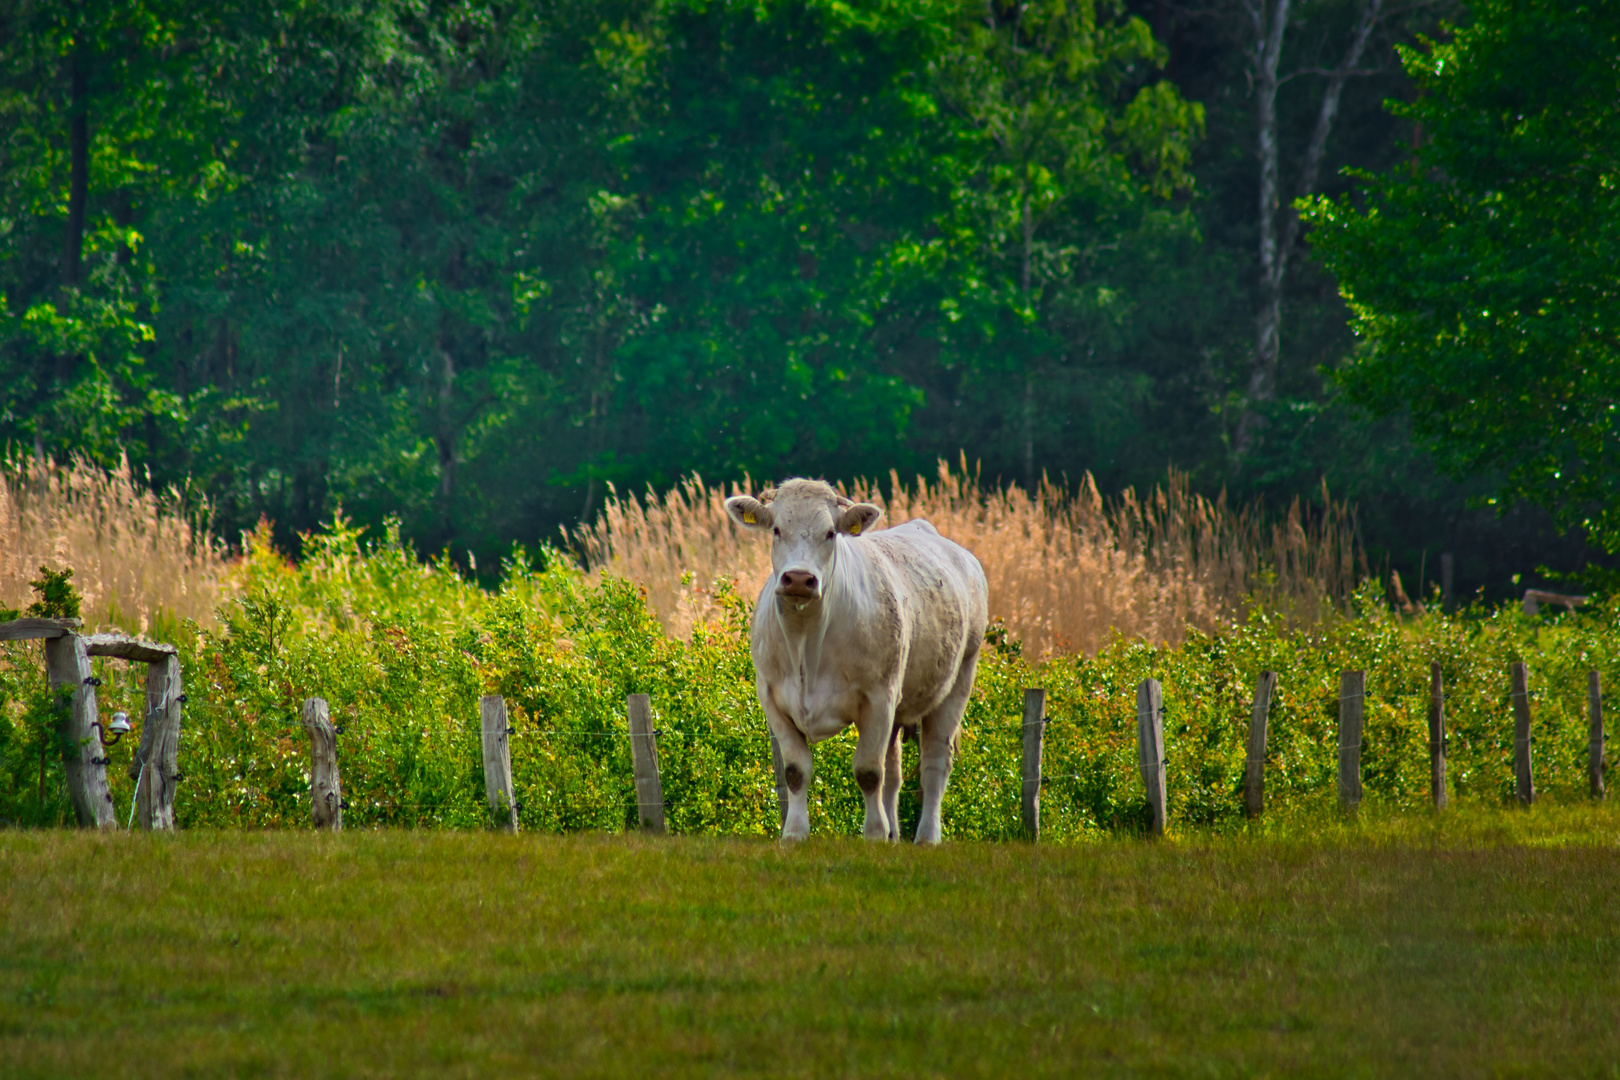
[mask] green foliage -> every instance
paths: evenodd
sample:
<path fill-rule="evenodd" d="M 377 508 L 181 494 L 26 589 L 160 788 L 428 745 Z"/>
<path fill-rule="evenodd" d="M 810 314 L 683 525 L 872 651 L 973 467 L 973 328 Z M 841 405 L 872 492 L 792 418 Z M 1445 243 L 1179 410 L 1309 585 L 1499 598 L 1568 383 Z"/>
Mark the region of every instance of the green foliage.
<path fill-rule="evenodd" d="M 1349 301 L 1363 348 L 1342 379 L 1356 401 L 1385 413 L 1410 408 L 1415 432 L 1454 474 L 1498 472 L 1500 501 L 1527 500 L 1551 508 L 1562 525 L 1583 527 L 1595 544 L 1620 552 L 1620 477 L 1615 400 L 1620 391 L 1620 302 L 1614 270 L 1620 239 L 1620 118 L 1613 106 L 1620 87 L 1614 56 L 1620 48 L 1620 10 L 1612 5 L 1488 0 L 1470 5 L 1473 20 L 1446 40 L 1402 52 L 1420 96 L 1394 110 L 1422 127 L 1422 139 L 1409 164 L 1363 179 L 1366 199 L 1319 199 L 1308 208 L 1314 243 Z"/>
<path fill-rule="evenodd" d="M 71 567 L 59 572 L 41 565 L 39 578 L 30 582 L 39 599 L 29 606 L 28 614 L 33 617 L 60 619 L 79 619 L 81 615 L 81 597 L 71 582 L 73 571 Z"/>
<path fill-rule="evenodd" d="M 224 628 L 182 646 L 189 700 L 181 750 L 180 822 L 187 826 L 302 827 L 308 820 L 308 740 L 299 721 L 302 700 L 321 695 L 331 704 L 350 825 L 477 827 L 486 824 L 479 736 L 479 696 L 504 694 L 513 726 L 512 757 L 521 821 L 529 829 L 624 831 L 636 823 L 624 697 L 646 692 L 653 700 L 668 822 L 682 834 L 775 835 L 778 820 L 765 724 L 755 697 L 744 600 L 721 586 L 725 617 L 682 642 L 664 637 L 637 587 L 612 577 L 594 584 L 549 551 L 541 568 L 514 552 L 498 592 L 480 590 L 444 559 L 419 563 L 394 531 L 372 545 L 341 519 L 328 532 L 306 536 L 304 561 L 295 568 L 271 550 L 264 529 L 254 538 Z M 1266 820 L 1331 818 L 1336 799 L 1337 685 L 1342 669 L 1368 671 L 1363 771 L 1369 812 L 1416 813 L 1428 805 L 1427 696 L 1430 661 L 1440 661 L 1447 686 L 1451 796 L 1465 804 L 1503 805 L 1513 793 L 1508 664 L 1521 658 L 1532 665 L 1536 783 L 1544 798 L 1575 800 L 1586 791 L 1585 671 L 1620 681 L 1620 607 L 1612 605 L 1575 617 L 1528 617 L 1508 608 L 1395 619 L 1371 593 L 1357 597 L 1355 614 L 1306 631 L 1259 613 L 1232 630 L 1170 649 L 1119 638 L 1099 654 L 1032 663 L 1002 634 L 984 653 L 944 811 L 948 838 L 1011 839 L 1018 833 L 1021 690 L 1038 684 L 1048 691 L 1043 834 L 1056 842 L 1139 829 L 1147 814 L 1136 762 L 1135 687 L 1145 677 L 1164 684 L 1171 825 L 1239 830 L 1249 702 L 1260 670 L 1280 672 L 1270 724 Z M 811 800 L 813 832 L 859 835 L 864 807 L 851 775 L 853 731 L 817 746 Z M 905 744 L 902 824 L 912 829 L 919 809 L 914 744 Z M 111 773 L 120 807 L 132 796 L 118 748 Z"/>
<path fill-rule="evenodd" d="M 82 449 L 106 463 L 126 448 L 164 484 L 191 477 L 213 498 L 228 536 L 268 514 L 284 543 L 341 507 L 375 528 L 392 514 L 423 548 L 473 550 L 491 566 L 508 544 L 589 515 L 610 481 L 626 489 L 688 473 L 881 472 L 976 446 L 993 459 L 1012 458 L 1027 400 L 1023 367 L 1038 365 L 1042 447 L 1068 447 L 1064 417 L 1130 396 L 1126 377 L 1098 398 L 1096 368 L 1080 360 L 1114 344 L 1135 300 L 1118 252 L 1191 238 L 1190 220 L 1166 207 L 1186 193 L 1202 113 L 1157 76 L 1165 51 L 1115 0 L 993 8 L 952 0 L 864 4 L 627 0 L 430 5 L 291 0 L 223 7 L 152 0 L 100 0 L 77 6 L 26 4 L 0 9 L 0 104 L 9 124 L 0 202 L 0 437 L 56 455 Z M 88 117 L 86 161 L 63 148 Z"/>

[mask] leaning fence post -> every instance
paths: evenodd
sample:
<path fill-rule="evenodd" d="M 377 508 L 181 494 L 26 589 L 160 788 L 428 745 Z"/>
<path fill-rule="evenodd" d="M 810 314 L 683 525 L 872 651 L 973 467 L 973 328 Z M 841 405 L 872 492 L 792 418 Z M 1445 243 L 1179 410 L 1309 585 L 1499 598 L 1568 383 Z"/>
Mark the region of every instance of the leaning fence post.
<path fill-rule="evenodd" d="M 1263 671 L 1258 678 L 1251 711 L 1245 775 L 1245 814 L 1252 818 L 1260 815 L 1264 807 L 1263 783 L 1269 707 L 1277 680 L 1277 672 Z"/>
<path fill-rule="evenodd" d="M 510 755 L 509 737 L 511 733 L 504 697 L 497 695 L 487 695 L 480 698 L 481 740 L 487 800 L 491 814 L 502 815 L 504 802 L 504 815 L 508 817 L 510 831 L 516 833 L 519 829 L 518 809 L 515 798 Z"/>
<path fill-rule="evenodd" d="M 778 740 L 775 734 L 770 733 L 770 749 L 773 769 L 776 797 L 779 809 L 779 827 L 784 827 L 787 813 L 789 793 L 785 783 L 784 774 L 784 767 Z"/>
<path fill-rule="evenodd" d="M 1605 798 L 1605 787 L 1603 775 L 1604 735 L 1602 711 L 1600 672 L 1591 670 L 1588 677 L 1589 751 L 1588 760 L 1588 771 L 1591 796 L 1598 799 Z"/>
<path fill-rule="evenodd" d="M 1041 771 L 1045 721 L 1045 688 L 1025 688 L 1024 693 L 1022 733 L 1021 804 L 1021 820 L 1024 837 L 1034 843 L 1039 838 L 1039 802 L 1042 779 Z"/>
<path fill-rule="evenodd" d="M 1150 678 L 1143 681 L 1138 687 L 1137 700 L 1139 763 L 1151 814 L 1150 833 L 1156 836 L 1163 835 L 1166 824 L 1166 791 L 1164 771 L 1163 715 L 1162 688 L 1158 681 Z"/>
<path fill-rule="evenodd" d="M 1338 743 L 1339 759 L 1338 792 L 1341 807 L 1352 810 L 1358 807 L 1363 795 L 1360 764 L 1364 715 L 1365 671 L 1346 671 L 1341 673 L 1339 703 L 1339 728 Z"/>
<path fill-rule="evenodd" d="M 1431 787 L 1434 807 L 1437 811 L 1445 809 L 1447 804 L 1446 783 L 1446 743 L 1443 678 L 1441 666 L 1437 660 L 1431 663 L 1431 681 L 1428 717 L 1429 727 L 1429 748 L 1431 760 Z"/>
<path fill-rule="evenodd" d="M 1511 687 L 1511 697 L 1515 720 L 1514 757 L 1515 795 L 1521 804 L 1529 805 L 1535 797 L 1531 756 L 1531 719 L 1528 690 L 1528 668 L 1525 662 L 1515 662 L 1510 667 Z"/>
<path fill-rule="evenodd" d="M 306 700 L 303 705 L 302 714 L 303 724 L 311 739 L 312 767 L 311 778 L 312 815 L 314 827 L 318 829 L 328 828 L 337 831 L 341 830 L 343 805 L 336 750 L 336 733 L 330 721 L 328 703 L 319 697 Z"/>
<path fill-rule="evenodd" d="M 652 725 L 649 694 L 631 694 L 627 700 L 627 706 L 638 812 L 640 825 L 644 831 L 662 834 L 666 829 L 656 744 L 656 733 Z"/>
<path fill-rule="evenodd" d="M 78 822 L 82 827 L 116 828 L 116 816 L 106 775 L 107 758 L 100 738 L 96 690 L 99 680 L 94 678 L 85 638 L 68 630 L 59 637 L 47 638 L 45 648 L 49 681 L 53 689 L 72 688 L 71 704 L 58 724 L 67 751 L 64 756 L 65 778 Z"/>

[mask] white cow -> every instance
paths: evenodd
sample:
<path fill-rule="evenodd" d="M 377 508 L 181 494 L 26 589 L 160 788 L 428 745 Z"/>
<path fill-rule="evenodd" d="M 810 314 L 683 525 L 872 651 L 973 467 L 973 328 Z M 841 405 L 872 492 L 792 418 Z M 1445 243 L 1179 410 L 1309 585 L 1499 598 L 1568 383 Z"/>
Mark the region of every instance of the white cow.
<path fill-rule="evenodd" d="M 789 802 L 782 838 L 799 840 L 809 834 L 808 789 L 812 768 L 810 746 L 854 724 L 859 732 L 853 772 L 865 798 L 865 837 L 897 840 L 902 728 L 919 738 L 923 807 L 915 841 L 936 844 L 940 838 L 940 811 L 960 723 L 971 689 L 987 621 L 988 587 L 976 557 L 920 520 L 872 533 L 882 511 L 871 503 L 852 503 L 824 482 L 794 478 L 763 501 L 742 494 L 726 500 L 727 511 L 740 526 L 771 534 L 773 572 L 759 595 L 751 630 L 758 696 L 781 751 Z"/>

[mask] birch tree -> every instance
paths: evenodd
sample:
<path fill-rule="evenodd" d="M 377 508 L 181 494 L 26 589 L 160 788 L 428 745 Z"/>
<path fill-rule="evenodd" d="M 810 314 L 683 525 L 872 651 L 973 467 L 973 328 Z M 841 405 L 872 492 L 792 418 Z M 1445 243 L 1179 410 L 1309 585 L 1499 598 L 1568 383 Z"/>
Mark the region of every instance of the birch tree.
<path fill-rule="evenodd" d="M 1254 101 L 1255 147 L 1259 167 L 1258 202 L 1258 301 L 1255 319 L 1255 337 L 1244 406 L 1234 444 L 1240 457 L 1250 450 L 1262 424 L 1261 407 L 1275 398 L 1280 360 L 1284 292 L 1291 260 L 1300 237 L 1300 221 L 1292 203 L 1316 194 L 1322 165 L 1337 118 L 1344 90 L 1349 79 L 1369 72 L 1367 52 L 1376 30 L 1391 12 L 1384 0 L 1358 0 L 1354 21 L 1339 41 L 1341 51 L 1330 67 L 1310 63 L 1286 71 L 1282 64 L 1291 29 L 1297 34 L 1307 20 L 1326 20 L 1332 11 L 1307 9 L 1291 0 L 1240 0 L 1245 66 Z M 1302 80 L 1320 80 L 1320 97 L 1314 127 L 1303 153 L 1292 197 L 1284 200 L 1278 102 L 1285 89 Z"/>

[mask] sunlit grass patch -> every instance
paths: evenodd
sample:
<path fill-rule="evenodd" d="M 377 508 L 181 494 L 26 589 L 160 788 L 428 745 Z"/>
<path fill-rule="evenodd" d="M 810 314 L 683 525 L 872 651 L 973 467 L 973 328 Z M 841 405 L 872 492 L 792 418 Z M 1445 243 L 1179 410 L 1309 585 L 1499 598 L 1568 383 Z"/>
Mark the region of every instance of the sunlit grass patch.
<path fill-rule="evenodd" d="M 165 837 L 42 831 L 0 833 L 0 1053 L 8 1076 L 119 1075 L 789 1075 L 1603 1075 L 1620 1053 L 1620 999 L 1612 992 L 1620 948 L 1620 815 L 1609 806 L 1544 806 L 1526 812 L 1464 811 L 1437 819 L 1366 812 L 1353 821 L 1272 823 L 1270 836 L 1188 830 L 1161 843 L 1115 838 L 1061 846 L 961 843 L 930 850 L 821 837 L 794 847 L 757 839 L 423 832 L 194 832 Z"/>

